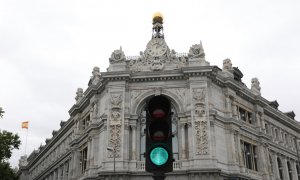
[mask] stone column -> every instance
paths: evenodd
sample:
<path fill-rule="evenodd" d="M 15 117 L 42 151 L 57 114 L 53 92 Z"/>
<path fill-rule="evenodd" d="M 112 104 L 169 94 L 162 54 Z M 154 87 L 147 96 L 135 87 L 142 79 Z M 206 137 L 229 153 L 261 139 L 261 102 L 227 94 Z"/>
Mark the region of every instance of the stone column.
<path fill-rule="evenodd" d="M 227 94 L 225 94 L 226 107 L 227 111 L 229 117 L 232 117 L 232 105 L 230 96 Z"/>
<path fill-rule="evenodd" d="M 289 176 L 287 164 L 287 159 L 285 156 L 282 160 L 283 172 L 283 177 L 285 180 L 289 180 Z"/>
<path fill-rule="evenodd" d="M 236 154 L 235 145 L 235 139 L 234 132 L 236 132 L 232 129 L 226 129 L 225 131 L 226 141 L 228 140 L 229 144 L 228 142 L 227 145 L 226 144 L 228 150 L 227 152 L 228 156 L 228 160 L 230 164 L 234 164 L 236 161 L 236 157 L 235 152 Z"/>
<path fill-rule="evenodd" d="M 93 148 L 93 141 L 91 136 L 89 137 L 88 138 L 88 147 L 87 160 L 87 162 L 88 160 L 87 165 L 88 170 L 93 164 L 93 159 L 94 155 L 93 157 L 94 152 L 92 151 L 94 151 Z"/>
<path fill-rule="evenodd" d="M 131 125 L 132 131 L 132 160 L 136 160 L 136 155 L 137 157 L 136 151 L 137 153 L 136 148 L 136 127 L 137 129 L 136 125 Z"/>
<path fill-rule="evenodd" d="M 73 154 L 72 159 L 72 164 L 71 162 L 72 167 L 71 174 L 71 179 L 77 179 L 77 177 L 81 170 L 80 169 L 80 161 L 79 163 L 80 152 L 76 150 L 74 150 L 72 154 Z"/>
<path fill-rule="evenodd" d="M 189 155 L 189 159 L 193 158 L 194 156 L 195 158 L 194 147 L 195 142 L 193 137 L 194 136 L 193 133 L 192 124 L 189 120 L 188 124 L 188 139 L 191 143 L 190 142 L 188 147 Z M 190 121 L 191 119 L 189 118 Z"/>
<path fill-rule="evenodd" d="M 241 157 L 243 157 L 241 153 L 242 153 L 241 150 L 240 134 L 238 131 L 235 131 L 236 147 L 237 152 L 236 157 L 237 155 L 237 161 L 239 164 L 239 166 L 244 166 L 243 162 L 243 158 Z"/>
<path fill-rule="evenodd" d="M 273 163 L 274 161 L 274 177 L 277 179 L 279 179 L 280 175 L 279 174 L 279 169 L 277 160 L 277 156 L 278 158 L 277 154 L 274 154 L 273 158 L 274 156 L 273 160 L 274 159 Z"/>
<path fill-rule="evenodd" d="M 181 159 L 186 159 L 186 151 L 185 142 L 186 144 L 185 139 L 185 125 L 186 124 L 182 123 L 180 125 L 181 141 Z"/>
<path fill-rule="evenodd" d="M 259 161 L 257 162 L 258 166 L 258 170 L 262 171 L 263 172 L 263 176 L 265 180 L 269 179 L 268 176 L 269 172 L 268 174 L 268 166 L 266 166 L 270 163 L 266 160 L 268 160 L 266 151 L 266 146 L 264 144 L 260 144 L 257 148 L 258 148 L 257 150 L 258 158 L 255 160 Z"/>
<path fill-rule="evenodd" d="M 237 105 L 235 99 L 233 99 L 232 102 L 232 117 L 237 120 L 238 118 L 238 114 Z"/>

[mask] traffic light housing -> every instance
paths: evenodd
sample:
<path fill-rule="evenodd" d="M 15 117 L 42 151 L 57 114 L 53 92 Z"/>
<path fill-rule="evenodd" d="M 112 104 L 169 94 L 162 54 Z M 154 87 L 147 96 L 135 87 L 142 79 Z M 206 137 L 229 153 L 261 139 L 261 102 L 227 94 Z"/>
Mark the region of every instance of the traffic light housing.
<path fill-rule="evenodd" d="M 146 150 L 145 157 L 146 161 L 145 168 L 147 172 L 161 173 L 172 172 L 173 170 L 173 163 L 172 140 L 172 132 L 171 109 L 171 105 L 170 100 L 163 96 L 155 96 L 150 99 L 147 104 L 146 123 Z"/>

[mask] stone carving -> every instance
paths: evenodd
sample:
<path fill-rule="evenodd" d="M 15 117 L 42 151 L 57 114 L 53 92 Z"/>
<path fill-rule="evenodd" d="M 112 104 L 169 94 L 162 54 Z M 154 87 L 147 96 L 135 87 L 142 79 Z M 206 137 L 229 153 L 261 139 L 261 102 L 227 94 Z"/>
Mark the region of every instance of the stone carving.
<path fill-rule="evenodd" d="M 91 85 L 97 85 L 100 81 L 101 79 L 100 68 L 95 66 L 93 69 L 92 74 L 92 75 L 88 84 L 89 85 L 93 84 Z"/>
<path fill-rule="evenodd" d="M 190 58 L 205 58 L 205 55 L 204 50 L 202 44 L 202 42 L 199 43 L 201 44 L 196 44 L 191 46 L 189 51 L 188 56 Z"/>
<path fill-rule="evenodd" d="M 187 61 L 187 57 L 185 56 L 177 57 L 177 54 L 174 49 L 172 49 L 169 55 L 169 63 L 175 65 L 176 69 L 186 66 Z"/>
<path fill-rule="evenodd" d="M 183 104 L 185 97 L 185 89 L 183 88 L 177 88 L 173 89 L 166 89 L 166 91 L 169 91 L 175 94 L 176 94 L 176 95 L 181 101 Z"/>
<path fill-rule="evenodd" d="M 108 155 L 109 158 L 119 158 L 121 154 L 120 149 L 121 151 L 121 125 L 112 125 L 114 126 L 110 126 L 110 134 L 108 146 L 109 147 L 113 148 L 113 151 L 107 151 L 109 152 Z"/>
<path fill-rule="evenodd" d="M 194 108 L 194 113 L 195 115 L 200 117 L 204 116 L 206 112 L 205 111 L 205 89 L 193 89 Z"/>
<path fill-rule="evenodd" d="M 223 60 L 223 71 L 229 71 L 233 70 L 232 64 L 230 59 L 226 58 L 228 59 Z"/>
<path fill-rule="evenodd" d="M 111 108 L 114 109 L 115 108 L 120 109 L 121 107 L 122 98 L 121 94 L 112 94 L 111 97 Z"/>
<path fill-rule="evenodd" d="M 78 88 L 76 94 L 76 98 L 75 96 L 76 103 L 79 103 L 83 97 L 83 89 L 82 88 Z"/>
<path fill-rule="evenodd" d="M 109 158 L 113 158 L 115 154 L 115 157 L 120 157 L 121 140 L 121 136 L 122 116 L 122 95 L 120 94 L 111 94 L 111 102 L 110 121 L 110 129 L 109 144 L 107 144 L 115 150 L 112 153 L 110 150 L 109 154 Z"/>
<path fill-rule="evenodd" d="M 154 91 L 155 96 L 158 96 L 162 94 L 162 88 L 161 87 L 157 87 L 154 89 L 155 93 Z"/>
<path fill-rule="evenodd" d="M 123 62 L 125 62 L 125 55 L 123 51 L 122 52 L 122 48 L 121 46 L 119 50 L 112 51 L 114 52 L 112 53 L 110 58 L 109 59 L 111 64 Z"/>
<path fill-rule="evenodd" d="M 113 109 L 111 112 L 111 119 L 110 124 L 113 125 L 121 124 L 121 114 L 118 109 Z"/>
<path fill-rule="evenodd" d="M 193 89 L 193 95 L 194 113 L 194 122 L 196 134 L 195 133 L 196 143 L 196 154 L 201 155 L 206 155 L 209 153 L 208 148 L 208 134 L 207 130 L 208 122 L 204 117 L 206 113 L 205 97 L 206 99 L 205 89 Z"/>
<path fill-rule="evenodd" d="M 159 71 L 164 69 L 166 65 L 171 65 L 171 69 L 173 66 L 173 69 L 177 69 L 186 65 L 187 63 L 187 57 L 185 56 L 178 57 L 176 52 L 173 49 L 172 51 L 168 50 L 164 55 L 158 57 L 150 56 L 150 55 L 146 53 L 140 52 L 140 56 L 136 59 L 131 59 L 128 64 L 128 68 L 133 72 L 148 71 Z"/>
<path fill-rule="evenodd" d="M 209 154 L 208 145 L 208 140 L 207 123 L 209 122 L 205 121 L 197 121 L 195 122 L 196 140 L 196 154 L 199 155 L 205 155 Z"/>
<path fill-rule="evenodd" d="M 154 71 L 158 71 L 163 69 L 164 65 L 164 63 L 161 59 L 157 58 L 155 58 L 150 61 L 151 66 L 150 69 Z"/>
<path fill-rule="evenodd" d="M 260 89 L 261 91 L 260 83 L 258 79 L 259 78 L 252 78 L 251 83 L 251 89 L 256 95 L 260 95 Z"/>

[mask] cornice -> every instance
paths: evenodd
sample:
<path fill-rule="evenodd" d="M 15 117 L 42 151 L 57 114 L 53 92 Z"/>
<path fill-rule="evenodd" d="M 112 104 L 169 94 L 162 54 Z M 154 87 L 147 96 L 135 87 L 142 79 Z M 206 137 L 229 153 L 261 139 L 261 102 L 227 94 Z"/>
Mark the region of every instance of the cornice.
<path fill-rule="evenodd" d="M 52 148 L 55 143 L 57 142 L 56 140 L 61 138 L 74 124 L 74 122 L 72 118 L 70 118 L 58 131 L 55 136 L 53 136 L 50 140 L 50 142 L 46 143 L 46 145 L 35 155 L 31 161 L 29 161 L 26 167 L 32 167 L 30 166 L 40 160 L 41 157 L 48 152 L 48 150 Z"/>
<path fill-rule="evenodd" d="M 264 111 L 265 114 L 281 123 L 296 131 L 296 132 L 300 132 L 300 124 L 296 120 L 292 119 L 286 115 L 282 112 L 273 108 L 274 107 L 269 106 L 265 108 Z"/>
<path fill-rule="evenodd" d="M 34 178 L 35 179 L 43 179 L 41 178 L 45 175 L 47 175 L 47 173 L 51 172 L 51 169 L 54 169 L 63 162 L 63 163 L 66 162 L 62 160 L 67 159 L 71 157 L 71 152 L 70 150 L 66 152 L 65 153 L 65 154 L 60 157 L 54 162 L 49 165 L 46 169 L 42 170 L 42 171 L 39 175 Z"/>

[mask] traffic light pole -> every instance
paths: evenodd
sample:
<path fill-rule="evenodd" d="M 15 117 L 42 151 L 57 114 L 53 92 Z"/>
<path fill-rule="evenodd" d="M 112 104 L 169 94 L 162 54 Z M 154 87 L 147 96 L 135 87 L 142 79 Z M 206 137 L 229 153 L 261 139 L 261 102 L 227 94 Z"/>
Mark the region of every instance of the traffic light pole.
<path fill-rule="evenodd" d="M 152 177 L 153 177 L 154 180 L 164 180 L 166 176 L 165 175 L 164 173 L 153 173 Z"/>

